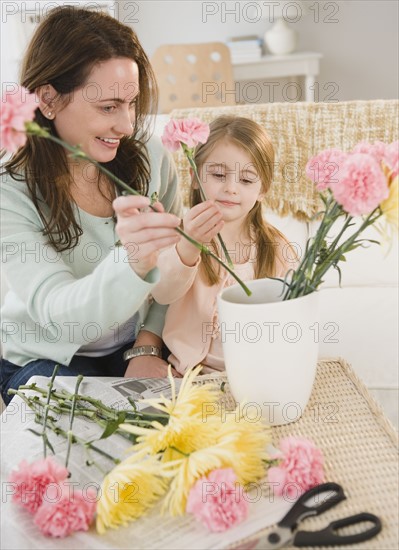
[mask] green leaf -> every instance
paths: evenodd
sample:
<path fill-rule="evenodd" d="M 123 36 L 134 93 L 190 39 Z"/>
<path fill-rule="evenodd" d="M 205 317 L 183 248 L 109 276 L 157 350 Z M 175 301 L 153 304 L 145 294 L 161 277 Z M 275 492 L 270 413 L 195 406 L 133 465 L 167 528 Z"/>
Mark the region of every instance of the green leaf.
<path fill-rule="evenodd" d="M 28 431 L 32 432 L 35 435 L 42 437 L 42 433 L 39 432 L 31 428 L 28 428 Z"/>
<path fill-rule="evenodd" d="M 46 444 L 49 448 L 53 454 L 54 455 L 56 454 L 52 445 L 46 436 Z"/>
<path fill-rule="evenodd" d="M 340 268 L 336 265 L 335 267 L 338 272 L 339 282 L 339 287 L 341 288 L 342 277 L 342 273 Z"/>
<path fill-rule="evenodd" d="M 124 411 L 119 411 L 115 420 L 109 421 L 107 423 L 103 433 L 102 434 L 99 439 L 105 439 L 109 437 L 111 435 L 118 429 L 119 425 L 125 421 L 126 416 L 126 412 Z"/>

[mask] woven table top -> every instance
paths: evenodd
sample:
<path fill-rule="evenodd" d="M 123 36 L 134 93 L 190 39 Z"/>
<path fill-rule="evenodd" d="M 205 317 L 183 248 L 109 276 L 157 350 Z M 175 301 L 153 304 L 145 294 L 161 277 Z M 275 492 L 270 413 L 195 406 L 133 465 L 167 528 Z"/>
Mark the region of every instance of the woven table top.
<path fill-rule="evenodd" d="M 296 422 L 272 428 L 273 442 L 276 446 L 281 438 L 290 435 L 303 436 L 311 439 L 323 452 L 325 460 L 326 481 L 333 481 L 342 485 L 347 499 L 321 515 L 304 520 L 300 528 L 309 531 L 322 529 L 332 521 L 366 511 L 381 517 L 383 528 L 379 535 L 368 541 L 354 545 L 340 547 L 347 548 L 395 550 L 399 549 L 398 522 L 398 435 L 378 404 L 372 398 L 367 389 L 343 359 L 320 361 L 310 401 L 302 417 Z M 265 536 L 272 528 L 268 528 L 257 534 L 258 543 L 250 539 L 241 542 L 238 548 L 261 549 L 264 545 Z M 226 384 L 226 406 L 233 401 Z M 211 379 L 225 379 L 225 375 L 216 378 L 212 375 L 206 375 Z"/>

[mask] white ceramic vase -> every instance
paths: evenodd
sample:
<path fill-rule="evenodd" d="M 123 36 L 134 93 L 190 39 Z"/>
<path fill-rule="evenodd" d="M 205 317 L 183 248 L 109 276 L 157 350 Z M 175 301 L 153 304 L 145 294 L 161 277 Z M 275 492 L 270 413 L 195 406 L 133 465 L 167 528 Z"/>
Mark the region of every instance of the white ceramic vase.
<path fill-rule="evenodd" d="M 239 285 L 234 285 L 223 290 L 218 297 L 219 321 L 227 376 L 232 394 L 237 402 L 241 403 L 249 420 L 261 416 L 270 425 L 280 425 L 299 420 L 309 400 L 316 372 L 318 352 L 317 332 L 319 296 L 317 292 L 295 299 L 282 301 L 283 282 L 272 279 L 260 279 L 246 283 L 252 292 L 251 297 L 247 296 Z"/>
<path fill-rule="evenodd" d="M 295 50 L 297 42 L 297 33 L 287 25 L 283 18 L 278 18 L 271 30 L 265 32 L 264 39 L 266 45 L 271 54 L 278 55 L 286 55 L 291 53 Z"/>

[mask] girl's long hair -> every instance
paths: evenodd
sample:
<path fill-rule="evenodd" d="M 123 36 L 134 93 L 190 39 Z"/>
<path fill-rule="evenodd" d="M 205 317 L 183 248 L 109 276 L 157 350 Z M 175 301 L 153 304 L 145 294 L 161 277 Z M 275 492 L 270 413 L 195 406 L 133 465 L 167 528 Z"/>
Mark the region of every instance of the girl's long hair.
<path fill-rule="evenodd" d="M 218 142 L 222 140 L 227 140 L 244 150 L 249 156 L 261 180 L 261 193 L 267 194 L 273 179 L 274 153 L 273 146 L 265 130 L 258 124 L 250 119 L 231 115 L 226 115 L 217 118 L 210 125 L 210 134 L 206 143 L 198 145 L 195 151 L 195 160 L 199 173 L 204 166 L 211 152 Z M 245 228 L 255 245 L 256 254 L 254 274 L 255 278 L 275 277 L 278 262 L 282 260 L 282 251 L 278 249 L 283 245 L 290 246 L 284 235 L 265 220 L 261 201 L 257 201 L 245 220 Z M 220 265 L 214 261 L 206 253 L 201 253 L 201 264 L 207 283 L 213 285 L 220 281 Z M 196 185 L 191 185 L 190 203 L 192 207 L 201 202 L 200 192 Z M 214 239 L 209 245 L 217 252 L 221 253 Z M 290 256 L 295 257 L 295 252 L 291 251 Z"/>
<path fill-rule="evenodd" d="M 141 193 L 147 194 L 150 175 L 150 168 L 145 144 L 149 137 L 146 115 L 157 112 L 158 90 L 154 74 L 149 61 L 134 31 L 129 27 L 120 23 L 112 17 L 103 13 L 67 6 L 63 6 L 52 10 L 37 28 L 24 58 L 21 73 L 21 84 L 31 92 L 44 85 L 51 84 L 64 100 L 76 89 L 84 85 L 95 65 L 117 57 L 132 59 L 137 63 L 139 71 L 139 93 L 136 105 L 136 118 L 132 135 L 122 139 L 115 158 L 110 162 L 104 164 L 109 170 Z M 74 201 L 70 191 L 72 181 L 65 149 L 49 140 L 29 135 L 26 144 L 4 164 L 4 171 L 17 180 L 26 181 L 30 195 L 44 225 L 44 232 L 50 243 L 59 251 L 71 249 L 77 244 L 82 231 L 74 213 Z M 34 119 L 40 126 L 48 128 L 52 134 L 57 135 L 53 122 L 49 120 L 37 108 Z"/>

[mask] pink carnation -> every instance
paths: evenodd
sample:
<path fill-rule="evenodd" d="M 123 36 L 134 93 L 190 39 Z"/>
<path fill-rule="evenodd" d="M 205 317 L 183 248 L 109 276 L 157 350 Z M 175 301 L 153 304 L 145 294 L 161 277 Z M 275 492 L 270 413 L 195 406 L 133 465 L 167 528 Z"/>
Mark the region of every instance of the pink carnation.
<path fill-rule="evenodd" d="M 289 498 L 297 498 L 307 490 L 323 482 L 324 481 L 323 458 L 322 452 L 315 446 L 313 442 L 305 438 L 291 436 L 281 439 L 280 446 L 281 453 L 277 456 L 281 457 L 281 461 L 278 466 L 269 468 L 268 477 L 269 482 L 273 484 L 275 494 L 280 496 L 283 495 Z"/>
<path fill-rule="evenodd" d="M 18 465 L 19 470 L 12 471 L 8 481 L 15 484 L 15 492 L 13 495 L 13 501 L 19 505 L 25 508 L 31 513 L 35 513 L 42 503 L 44 497 L 48 486 L 50 484 L 63 482 L 68 476 L 68 470 L 53 460 L 50 456 L 45 459 L 41 459 L 30 464 L 24 460 Z"/>
<path fill-rule="evenodd" d="M 383 159 L 384 162 L 389 168 L 392 172 L 394 178 L 399 174 L 399 141 L 396 141 L 386 146 Z"/>
<path fill-rule="evenodd" d="M 188 118 L 186 119 L 172 119 L 166 126 L 161 139 L 165 147 L 171 151 L 175 151 L 179 149 L 181 143 L 183 143 L 190 149 L 197 146 L 198 143 L 205 143 L 209 136 L 209 125 L 196 118 Z"/>
<path fill-rule="evenodd" d="M 11 153 L 15 152 L 26 143 L 25 122 L 33 120 L 35 111 L 38 106 L 37 100 L 35 95 L 29 93 L 24 87 L 19 87 L 18 91 L 10 92 L 6 92 L 2 98 L 1 111 L 1 148 Z"/>
<path fill-rule="evenodd" d="M 338 181 L 340 174 L 342 164 L 348 155 L 340 150 L 332 148 L 334 149 L 328 149 L 313 157 L 308 161 L 305 169 L 307 177 L 315 183 L 318 190 L 322 191 L 323 190 L 334 185 Z"/>
<path fill-rule="evenodd" d="M 45 499 L 35 515 L 34 522 L 40 529 L 44 535 L 49 536 L 62 538 L 67 536 L 76 531 L 87 531 L 93 519 L 96 508 L 96 500 L 97 496 L 94 490 L 88 490 L 84 496 L 81 490 L 77 490 L 67 484 L 63 484 L 58 486 L 52 485 L 48 490 Z"/>
<path fill-rule="evenodd" d="M 373 144 L 363 141 L 361 141 L 354 147 L 352 153 L 362 153 L 371 155 L 379 164 L 384 159 L 385 153 L 387 145 L 383 142 L 379 141 L 375 141 Z"/>
<path fill-rule="evenodd" d="M 333 194 L 335 199 L 350 215 L 355 216 L 368 214 L 374 210 L 382 201 L 388 197 L 389 193 L 387 182 L 380 165 L 372 155 L 361 153 L 354 153 L 347 158 L 342 167 L 340 177 L 338 181 L 332 188 Z"/>
<path fill-rule="evenodd" d="M 203 523 L 210 531 L 219 532 L 224 531 L 230 527 L 244 520 L 248 514 L 248 502 L 243 498 L 242 487 L 237 482 L 236 474 L 232 468 L 227 468 L 223 469 L 216 469 L 209 473 L 207 477 L 203 477 L 198 480 L 191 489 L 188 497 L 186 511 L 195 515 L 197 519 Z"/>

